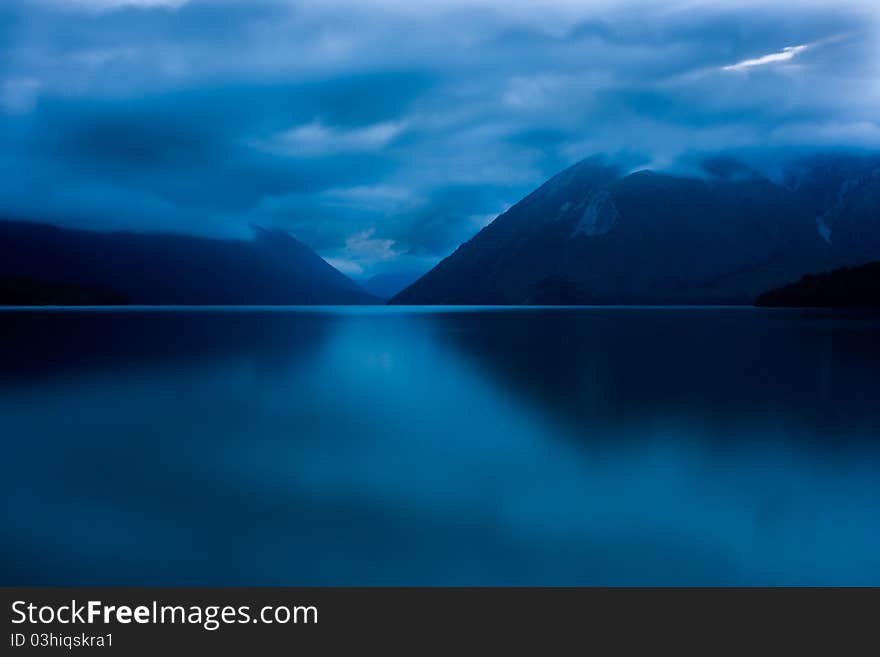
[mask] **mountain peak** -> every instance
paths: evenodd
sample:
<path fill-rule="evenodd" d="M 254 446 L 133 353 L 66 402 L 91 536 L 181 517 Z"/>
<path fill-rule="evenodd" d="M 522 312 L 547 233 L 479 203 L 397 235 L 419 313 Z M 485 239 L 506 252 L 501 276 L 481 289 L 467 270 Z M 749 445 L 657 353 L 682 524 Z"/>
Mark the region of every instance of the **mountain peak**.
<path fill-rule="evenodd" d="M 590 302 L 595 303 L 749 303 L 766 289 L 798 278 L 803 273 L 880 258 L 880 175 L 873 159 L 832 158 L 801 162 L 803 184 L 795 187 L 776 183 L 730 158 L 708 162 L 712 177 L 679 175 L 646 169 L 625 175 L 606 158 L 588 157 L 549 179 L 390 302 L 395 303 L 505 304 Z M 816 228 L 819 217 L 835 236 L 832 244 Z"/>

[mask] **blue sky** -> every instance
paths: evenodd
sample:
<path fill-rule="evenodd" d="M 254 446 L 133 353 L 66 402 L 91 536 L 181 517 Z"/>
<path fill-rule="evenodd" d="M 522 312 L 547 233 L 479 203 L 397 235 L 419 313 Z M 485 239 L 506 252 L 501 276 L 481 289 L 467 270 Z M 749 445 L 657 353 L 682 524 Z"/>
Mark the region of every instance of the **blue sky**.
<path fill-rule="evenodd" d="M 709 153 L 728 152 L 769 162 L 780 152 L 793 149 L 880 148 L 880 10 L 874 2 L 686 2 L 387 0 L 3 0 L 0 17 L 0 216 L 90 227 L 172 231 L 221 236 L 247 236 L 251 224 L 285 228 L 352 276 L 427 268 L 550 175 L 585 156 L 603 152 L 632 168 L 687 169 Z"/>

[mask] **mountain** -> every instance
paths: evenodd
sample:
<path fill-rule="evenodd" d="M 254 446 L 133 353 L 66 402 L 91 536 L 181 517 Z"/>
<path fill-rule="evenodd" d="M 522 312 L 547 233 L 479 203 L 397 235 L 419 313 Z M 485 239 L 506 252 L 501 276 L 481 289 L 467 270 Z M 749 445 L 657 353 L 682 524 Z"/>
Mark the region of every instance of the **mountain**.
<path fill-rule="evenodd" d="M 697 178 L 644 170 L 627 174 L 600 157 L 589 158 L 558 174 L 500 216 L 415 283 L 390 300 L 396 304 L 682 304 L 751 303 L 763 291 L 795 279 L 807 272 L 861 263 L 880 256 L 880 158 L 841 155 L 806 158 L 792 163 L 780 180 L 772 180 L 741 164 L 716 162 Z"/>
<path fill-rule="evenodd" d="M 829 272 L 804 276 L 797 282 L 766 292 L 758 298 L 756 305 L 772 307 L 823 307 L 880 308 L 880 261 L 852 268 L 842 268 Z"/>
<path fill-rule="evenodd" d="M 133 304 L 158 305 L 229 305 L 361 304 L 376 303 L 376 299 L 331 266 L 305 245 L 283 232 L 256 228 L 251 240 L 215 239 L 170 234 L 88 231 L 28 222 L 0 221 L 0 277 L 31 280 L 31 290 L 37 299 L 49 288 L 57 294 L 61 286 L 98 290 Z"/>
<path fill-rule="evenodd" d="M 410 272 L 377 274 L 362 282 L 362 287 L 372 294 L 382 299 L 389 299 L 416 281 L 424 272 L 423 270 L 418 272 Z"/>

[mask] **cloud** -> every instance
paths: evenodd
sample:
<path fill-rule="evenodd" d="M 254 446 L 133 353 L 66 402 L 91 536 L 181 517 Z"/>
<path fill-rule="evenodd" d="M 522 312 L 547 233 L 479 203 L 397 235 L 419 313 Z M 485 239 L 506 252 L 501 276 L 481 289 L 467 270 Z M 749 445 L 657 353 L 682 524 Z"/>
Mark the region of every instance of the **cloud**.
<path fill-rule="evenodd" d="M 382 122 L 347 130 L 329 127 L 317 120 L 296 127 L 273 136 L 266 140 L 256 142 L 257 147 L 270 152 L 292 155 L 322 155 L 350 151 L 372 151 L 382 149 L 403 132 L 405 124 L 398 122 Z"/>
<path fill-rule="evenodd" d="M 842 143 L 858 144 L 865 148 L 875 149 L 880 148 L 880 125 L 875 121 L 865 121 L 847 123 L 834 121 L 813 123 L 793 124 L 783 126 L 773 132 L 772 139 L 785 144 L 798 144 L 804 146 L 831 146 Z"/>
<path fill-rule="evenodd" d="M 345 244 L 345 251 L 354 258 L 372 262 L 387 260 L 394 258 L 397 254 L 394 248 L 395 242 L 391 239 L 379 239 L 374 237 L 375 228 L 369 228 L 347 238 Z"/>
<path fill-rule="evenodd" d="M 176 9 L 186 4 L 190 0 L 68 0 L 69 4 L 78 7 L 90 10 L 108 10 L 129 7 L 134 7 L 147 9 L 152 8 L 161 8 Z"/>
<path fill-rule="evenodd" d="M 807 50 L 810 46 L 806 44 L 791 46 L 786 47 L 781 51 L 761 56 L 756 58 L 744 60 L 731 65 L 723 66 L 722 69 L 728 71 L 739 71 L 755 67 L 790 61 L 803 52 Z"/>
<path fill-rule="evenodd" d="M 36 104 L 41 84 L 38 79 L 31 77 L 22 77 L 5 80 L 0 83 L 0 107 L 8 114 L 24 114 L 30 112 Z"/>
<path fill-rule="evenodd" d="M 375 227 L 370 227 L 347 237 L 341 253 L 324 258 L 330 263 L 345 273 L 356 276 L 360 276 L 367 270 L 371 269 L 377 265 L 394 259 L 400 254 L 395 248 L 395 241 L 391 239 L 374 237 Z"/>
<path fill-rule="evenodd" d="M 83 225 L 238 235 L 252 224 L 284 228 L 351 272 L 389 271 L 398 263 L 423 267 L 450 253 L 488 221 L 560 169 L 595 152 L 609 153 L 625 167 L 669 167 L 713 153 L 773 147 L 850 148 L 877 144 L 880 107 L 879 9 L 873 2 L 812 0 L 795 8 L 783 1 L 737 3 L 713 0 L 656 3 L 645 0 L 502 0 L 410 2 L 402 0 L 3 0 L 0 11 L 0 214 Z M 780 70 L 786 75 L 732 74 Z"/>
<path fill-rule="evenodd" d="M 364 274 L 364 268 L 358 263 L 342 257 L 325 256 L 324 260 L 343 273 L 349 276 L 357 278 Z"/>

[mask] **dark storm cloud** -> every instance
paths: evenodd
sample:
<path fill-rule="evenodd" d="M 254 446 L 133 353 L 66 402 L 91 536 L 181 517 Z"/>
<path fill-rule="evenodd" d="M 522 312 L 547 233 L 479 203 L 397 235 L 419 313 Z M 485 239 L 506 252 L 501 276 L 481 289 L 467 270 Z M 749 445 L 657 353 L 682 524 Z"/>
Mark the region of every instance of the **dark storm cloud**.
<path fill-rule="evenodd" d="M 0 214 L 83 225 L 245 235 L 251 223 L 285 227 L 351 274 L 427 265 L 446 254 L 552 173 L 593 152 L 607 153 L 630 168 L 687 166 L 710 175 L 736 175 L 736 156 L 758 160 L 771 148 L 880 147 L 877 16 L 873 3 L 699 3 L 490 1 L 437 0 L 419 4 L 398 0 L 299 2 L 288 0 L 8 0 L 0 10 Z"/>
<path fill-rule="evenodd" d="M 17 125 L 18 146 L 30 158 L 52 162 L 85 179 L 149 194 L 195 214 L 250 211 L 266 196 L 294 193 L 313 193 L 332 187 L 375 182 L 392 171 L 396 163 L 387 155 L 375 150 L 306 153 L 304 157 L 270 148 L 271 141 L 291 125 L 318 121 L 344 130 L 397 116 L 427 84 L 424 75 L 394 72 L 384 72 L 290 85 L 233 85 L 119 99 L 45 99 L 24 115 L 9 117 L 9 125 Z M 107 208 L 123 227 L 126 207 Z M 43 199 L 35 196 L 32 214 L 39 215 Z M 45 185 L 51 186 L 55 171 L 46 171 Z M 238 229 L 247 229 L 244 217 L 237 217 Z M 221 225 L 216 228 L 222 232 L 237 228 Z M 199 217 L 199 227 L 205 229 L 204 218 Z"/>
<path fill-rule="evenodd" d="M 478 230 L 488 223 L 498 213 L 500 201 L 513 191 L 503 186 L 499 187 L 487 184 L 460 184 L 435 189 L 426 203 L 416 211 L 402 217 L 398 220 L 399 228 L 392 233 L 396 243 L 402 245 L 409 254 L 430 256 L 445 252 L 451 244 L 458 244 L 468 239 Z"/>

